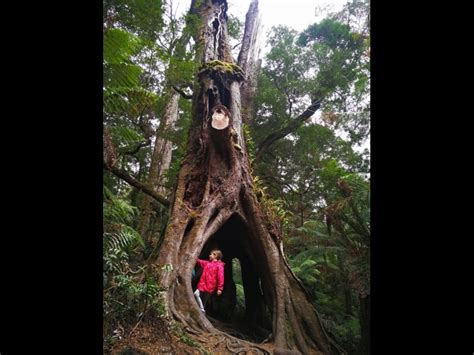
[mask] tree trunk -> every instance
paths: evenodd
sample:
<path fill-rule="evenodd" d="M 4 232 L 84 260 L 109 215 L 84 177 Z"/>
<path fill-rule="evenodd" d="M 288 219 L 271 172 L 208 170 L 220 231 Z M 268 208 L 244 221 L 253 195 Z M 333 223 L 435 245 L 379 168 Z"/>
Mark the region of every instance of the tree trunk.
<path fill-rule="evenodd" d="M 370 295 L 365 295 L 365 297 L 359 296 L 360 310 L 359 317 L 361 332 L 361 339 L 358 348 L 357 354 L 362 355 L 370 355 Z"/>
<path fill-rule="evenodd" d="M 244 78 L 244 73 L 233 63 L 227 39 L 226 15 L 227 5 L 226 0 L 202 0 L 198 13 L 202 23 L 196 43 L 200 44 L 203 66 L 198 75 L 198 81 L 194 90 L 191 126 L 186 154 L 179 172 L 177 185 L 166 234 L 159 253 L 157 263 L 161 268 L 160 281 L 165 290 L 162 295 L 167 313 L 186 326 L 189 331 L 199 334 L 229 336 L 217 330 L 206 316 L 201 313 L 194 298 L 191 283 L 191 274 L 198 257 L 207 258 L 208 253 L 214 246 L 222 250 L 226 269 L 231 268 L 232 259 L 237 258 L 241 261 L 247 311 L 247 315 L 255 325 L 268 330 L 272 335 L 273 345 L 277 348 L 296 350 L 304 354 L 331 354 L 333 349 L 307 293 L 290 268 L 283 252 L 281 237 L 277 231 L 268 227 L 271 221 L 267 220 L 254 193 L 245 143 L 243 139 L 240 94 L 240 83 Z M 235 297 L 231 271 L 227 273 L 222 298 Z M 241 343 L 231 351 L 249 349 L 250 345 Z M 265 353 L 263 348 L 253 343 L 253 348 Z"/>
<path fill-rule="evenodd" d="M 258 11 L 258 1 L 252 0 L 247 13 L 243 38 L 241 49 L 238 57 L 237 64 L 241 67 L 245 74 L 245 82 L 243 82 L 240 89 L 241 99 L 241 111 L 242 121 L 246 123 L 250 123 L 255 113 L 254 100 L 257 87 L 257 75 L 262 61 L 257 59 L 259 51 L 258 43 L 258 39 L 260 31 L 260 19 Z"/>
<path fill-rule="evenodd" d="M 178 116 L 178 107 L 179 93 L 170 90 L 168 101 L 163 115 L 156 133 L 156 138 L 151 160 L 150 168 L 147 181 L 147 185 L 153 188 L 154 191 L 163 196 L 169 195 L 163 185 L 166 183 L 166 173 L 170 165 L 172 153 L 172 142 L 165 138 L 167 133 L 173 126 L 177 120 Z M 141 213 L 138 222 L 137 230 L 149 247 L 153 248 L 157 241 L 152 238 L 153 234 L 155 217 L 156 213 L 153 207 L 152 200 L 149 196 L 144 195 L 140 208 Z"/>
<path fill-rule="evenodd" d="M 341 284 L 342 284 L 341 291 L 344 299 L 345 311 L 346 315 L 353 315 L 352 291 L 352 287 L 351 287 L 348 275 L 348 271 L 345 263 L 346 261 L 343 254 L 339 251 L 337 254 L 337 261 L 340 272 Z"/>

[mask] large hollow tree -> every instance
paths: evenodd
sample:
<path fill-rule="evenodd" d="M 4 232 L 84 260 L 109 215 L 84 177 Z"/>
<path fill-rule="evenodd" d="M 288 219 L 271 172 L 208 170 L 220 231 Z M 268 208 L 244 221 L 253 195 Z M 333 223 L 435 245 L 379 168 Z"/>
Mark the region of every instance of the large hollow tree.
<path fill-rule="evenodd" d="M 270 335 L 271 343 L 276 349 L 290 349 L 306 354 L 330 354 L 336 352 L 335 345 L 327 336 L 304 288 L 289 267 L 283 251 L 280 231 L 272 227 L 261 207 L 254 191 L 248 156 L 242 130 L 240 87 L 246 75 L 233 60 L 227 40 L 227 2 L 223 0 L 193 1 L 192 9 L 201 21 L 196 41 L 202 61 L 202 67 L 198 74 L 194 90 L 192 118 L 186 155 L 181 165 L 166 234 L 158 255 L 157 264 L 161 269 L 160 280 L 164 289 L 163 298 L 168 315 L 180 322 L 191 332 L 223 335 L 199 309 L 193 296 L 191 276 L 198 257 L 207 257 L 208 250 L 217 246 L 223 251 L 226 277 L 223 294 L 219 299 L 220 304 L 232 305 L 235 300 L 235 286 L 232 279 L 232 259 L 238 259 L 241 265 L 247 321 Z M 251 347 L 247 342 L 236 342 L 233 351 Z M 254 344 L 253 350 L 265 352 L 264 348 Z M 257 1 L 252 1 L 251 6 L 257 7 Z"/>

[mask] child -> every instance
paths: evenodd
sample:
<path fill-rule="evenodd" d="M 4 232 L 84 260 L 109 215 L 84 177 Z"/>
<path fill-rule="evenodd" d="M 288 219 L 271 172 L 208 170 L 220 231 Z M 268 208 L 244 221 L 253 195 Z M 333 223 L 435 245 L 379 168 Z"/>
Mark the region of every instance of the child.
<path fill-rule="evenodd" d="M 224 284 L 224 263 L 221 261 L 222 257 L 222 251 L 215 249 L 210 252 L 209 261 L 198 259 L 197 262 L 201 267 L 203 271 L 195 292 L 194 295 L 202 312 L 205 313 L 205 307 L 211 295 L 217 290 L 217 295 L 221 296 Z"/>

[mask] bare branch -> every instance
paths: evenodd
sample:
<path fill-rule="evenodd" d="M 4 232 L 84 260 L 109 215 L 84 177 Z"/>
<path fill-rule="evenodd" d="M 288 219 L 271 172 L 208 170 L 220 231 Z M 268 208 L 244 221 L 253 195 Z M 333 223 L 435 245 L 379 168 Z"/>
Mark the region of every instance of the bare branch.
<path fill-rule="evenodd" d="M 273 143 L 289 134 L 294 132 L 308 119 L 313 115 L 320 106 L 322 101 L 323 100 L 319 99 L 314 102 L 300 115 L 286 126 L 272 133 L 265 138 L 259 145 L 255 160 L 259 160 L 263 154 Z"/>
<path fill-rule="evenodd" d="M 103 136 L 104 147 L 103 162 L 103 168 L 111 172 L 118 177 L 127 182 L 131 185 L 137 188 L 153 198 L 168 208 L 171 202 L 148 186 L 138 181 L 131 176 L 126 172 L 116 167 L 117 159 L 117 154 L 114 146 L 111 139 L 108 127 L 104 127 Z"/>
<path fill-rule="evenodd" d="M 181 89 L 173 85 L 174 86 L 172 86 L 174 90 L 180 94 L 184 99 L 189 99 L 189 100 L 193 98 L 193 95 L 192 94 L 190 95 L 186 93 Z"/>
<path fill-rule="evenodd" d="M 146 194 L 150 196 L 168 208 L 171 202 L 148 186 L 142 183 L 135 179 L 126 172 L 125 171 L 114 166 L 109 166 L 104 162 L 103 167 L 121 179 L 140 190 Z"/>
<path fill-rule="evenodd" d="M 151 139 L 147 139 L 149 140 L 139 143 L 133 150 L 129 151 L 126 151 L 121 154 L 130 155 L 134 155 L 142 148 L 146 146 L 152 145 L 151 144 Z"/>

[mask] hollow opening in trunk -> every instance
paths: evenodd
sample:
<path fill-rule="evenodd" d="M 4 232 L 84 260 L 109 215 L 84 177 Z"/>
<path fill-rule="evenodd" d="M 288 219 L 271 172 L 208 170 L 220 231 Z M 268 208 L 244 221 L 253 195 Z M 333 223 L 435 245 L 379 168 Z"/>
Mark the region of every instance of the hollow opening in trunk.
<path fill-rule="evenodd" d="M 216 328 L 243 339 L 258 342 L 264 340 L 271 332 L 272 307 L 271 292 L 264 286 L 270 281 L 266 279 L 267 272 L 263 262 L 262 247 L 252 238 L 251 233 L 243 221 L 238 215 L 234 214 L 216 233 L 209 238 L 200 254 L 199 259 L 209 260 L 209 254 L 214 249 L 220 249 L 223 255 L 224 269 L 224 287 L 222 296 L 212 295 L 206 307 L 206 315 Z M 197 268 L 195 277 L 193 281 L 193 289 L 195 289 L 202 271 Z"/>

